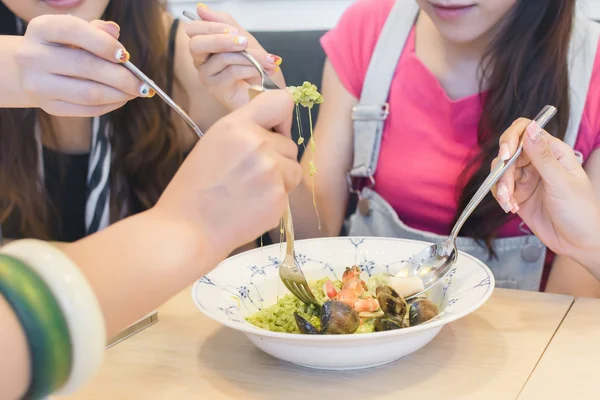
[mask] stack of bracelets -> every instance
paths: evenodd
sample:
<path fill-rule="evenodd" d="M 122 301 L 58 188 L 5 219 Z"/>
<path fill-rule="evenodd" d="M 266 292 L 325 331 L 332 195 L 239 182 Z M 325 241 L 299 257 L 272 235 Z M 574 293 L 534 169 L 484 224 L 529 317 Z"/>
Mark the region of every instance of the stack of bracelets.
<path fill-rule="evenodd" d="M 19 320 L 25 333 L 29 350 L 31 370 L 31 380 L 25 399 L 42 399 L 53 393 L 63 395 L 72 393 L 89 381 L 99 368 L 102 361 L 106 340 L 105 326 L 102 312 L 91 286 L 77 266 L 62 252 L 52 244 L 36 240 L 27 239 L 13 242 L 0 249 L 0 294 L 5 298 Z"/>

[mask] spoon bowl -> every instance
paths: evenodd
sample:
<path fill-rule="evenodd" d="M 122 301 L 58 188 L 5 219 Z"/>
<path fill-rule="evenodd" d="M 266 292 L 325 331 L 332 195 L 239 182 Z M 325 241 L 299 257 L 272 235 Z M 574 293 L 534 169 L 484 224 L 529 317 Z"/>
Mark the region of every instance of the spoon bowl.
<path fill-rule="evenodd" d="M 515 162 L 522 152 L 524 138 L 521 137 L 519 145 L 514 155 L 508 161 L 500 161 L 493 169 L 467 205 L 455 224 L 449 237 L 446 241 L 430 245 L 411 257 L 408 261 L 405 269 L 396 276 L 416 276 L 422 279 L 424 289 L 405 298 L 408 300 L 417 297 L 428 291 L 446 276 L 456 262 L 458 255 L 456 247 L 456 239 L 464 223 L 508 168 Z M 547 105 L 540 112 L 534 120 L 542 129 L 558 111 L 555 107 Z"/>

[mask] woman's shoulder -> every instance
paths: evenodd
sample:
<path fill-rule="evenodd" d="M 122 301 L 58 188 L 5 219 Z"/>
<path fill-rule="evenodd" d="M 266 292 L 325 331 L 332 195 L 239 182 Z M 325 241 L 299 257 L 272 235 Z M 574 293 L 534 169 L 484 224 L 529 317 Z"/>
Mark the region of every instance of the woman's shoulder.
<path fill-rule="evenodd" d="M 323 48 L 336 73 L 348 91 L 356 97 L 360 94 L 362 83 L 379 36 L 396 0 L 358 0 L 345 11 L 335 27 L 324 35 L 321 40 Z"/>

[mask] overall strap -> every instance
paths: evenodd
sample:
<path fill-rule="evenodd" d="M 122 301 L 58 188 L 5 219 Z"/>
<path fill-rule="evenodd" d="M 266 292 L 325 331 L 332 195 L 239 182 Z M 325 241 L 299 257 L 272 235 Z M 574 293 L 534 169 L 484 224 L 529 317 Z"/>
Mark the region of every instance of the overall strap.
<path fill-rule="evenodd" d="M 353 108 L 352 116 L 354 128 L 354 157 L 353 166 L 349 174 L 349 178 L 372 178 L 377 165 L 381 140 L 384 124 L 389 112 L 389 106 L 387 102 L 391 84 L 397 65 L 419 11 L 419 7 L 414 0 L 397 0 L 392 9 L 381 32 L 369 64 L 361 94 L 360 103 Z"/>
<path fill-rule="evenodd" d="M 600 38 L 600 24 L 579 15 L 574 19 L 574 25 L 569 48 L 569 68 L 570 96 L 570 118 L 567 130 L 563 141 L 572 147 L 575 145 L 583 116 L 591 78 L 595 62 L 598 45 Z"/>

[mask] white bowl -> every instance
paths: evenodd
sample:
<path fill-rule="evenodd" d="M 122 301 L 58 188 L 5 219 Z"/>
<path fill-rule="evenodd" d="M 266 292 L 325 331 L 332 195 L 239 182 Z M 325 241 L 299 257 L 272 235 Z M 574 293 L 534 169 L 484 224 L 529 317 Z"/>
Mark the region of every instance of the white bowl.
<path fill-rule="evenodd" d="M 195 284 L 192 290 L 193 302 L 202 313 L 225 326 L 243 332 L 257 348 L 275 357 L 298 365 L 320 369 L 343 370 L 367 368 L 385 364 L 399 359 L 421 348 L 433 339 L 444 325 L 463 317 L 479 308 L 490 296 L 494 287 L 494 277 L 490 271 L 481 261 L 461 252 L 456 265 L 444 280 L 430 290 L 427 296 L 440 306 L 440 314 L 435 318 L 421 325 L 392 331 L 349 335 L 310 335 L 279 333 L 261 329 L 245 321 L 245 317 L 264 307 L 274 304 L 278 298 L 288 292 L 279 279 L 278 266 L 282 250 L 279 244 L 253 250 L 230 258 L 223 262 L 213 271 Z M 338 280 L 347 266 L 358 265 L 363 269 L 363 279 L 372 274 L 380 272 L 398 273 L 405 260 L 425 247 L 427 243 L 400 239 L 384 238 L 339 237 L 295 241 L 297 258 L 309 282 L 327 276 Z"/>

